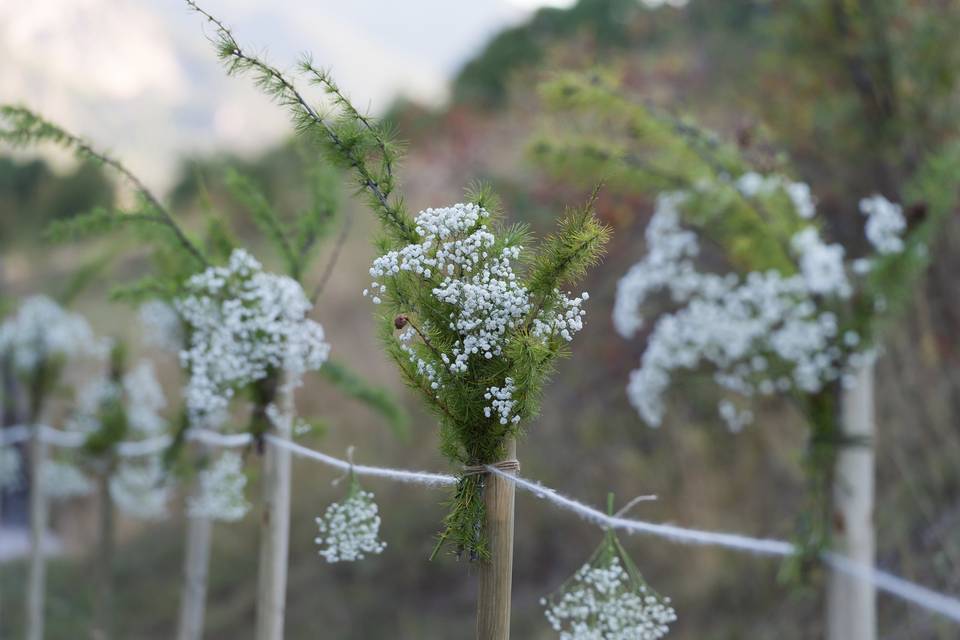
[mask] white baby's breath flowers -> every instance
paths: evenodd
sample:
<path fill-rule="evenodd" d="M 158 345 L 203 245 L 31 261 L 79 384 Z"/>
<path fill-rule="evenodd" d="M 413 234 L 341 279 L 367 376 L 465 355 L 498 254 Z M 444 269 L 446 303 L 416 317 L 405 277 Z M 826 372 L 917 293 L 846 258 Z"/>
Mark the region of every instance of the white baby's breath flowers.
<path fill-rule="evenodd" d="M 607 562 L 584 565 L 558 595 L 540 602 L 546 607 L 546 618 L 561 640 L 654 640 L 664 637 L 669 631 L 669 624 L 676 620 L 676 613 L 670 605 L 670 598 L 662 598 L 642 584 L 635 584 L 617 556 Z"/>
<path fill-rule="evenodd" d="M 160 434 L 165 428 L 166 422 L 160 412 L 166 407 L 166 399 L 162 388 L 157 378 L 154 367 L 151 362 L 145 360 L 140 362 L 132 369 L 123 376 L 123 387 L 125 395 L 125 406 L 127 419 L 131 428 L 137 435 L 148 436 Z"/>
<path fill-rule="evenodd" d="M 816 203 L 810 188 L 806 183 L 794 182 L 781 175 L 773 174 L 765 176 L 751 171 L 741 175 L 735 182 L 737 189 L 744 195 L 750 198 L 769 195 L 782 189 L 789 199 L 799 217 L 805 219 L 812 219 L 816 213 Z"/>
<path fill-rule="evenodd" d="M 841 298 L 849 298 L 852 293 L 852 288 L 847 278 L 844 260 L 844 249 L 841 245 L 824 243 L 815 227 L 807 227 L 793 236 L 791 240 L 791 247 L 798 257 L 800 269 L 808 290 L 813 294 L 826 295 L 835 295 Z"/>
<path fill-rule="evenodd" d="M 554 292 L 559 301 L 560 308 L 544 313 L 542 318 L 535 318 L 532 324 L 531 334 L 538 337 L 546 337 L 557 335 L 567 342 L 572 341 L 574 335 L 583 329 L 583 318 L 587 312 L 580 307 L 589 297 L 588 292 L 583 292 L 580 296 L 572 298 L 556 289 Z"/>
<path fill-rule="evenodd" d="M 64 500 L 88 495 L 92 493 L 94 488 L 93 484 L 76 465 L 68 462 L 48 459 L 42 462 L 41 470 L 44 493 L 50 498 L 56 500 Z"/>
<path fill-rule="evenodd" d="M 53 300 L 45 296 L 39 295 L 25 299 L 16 313 L 4 321 L 0 328 L 0 353 L 10 353 L 15 368 L 22 373 L 32 372 L 43 362 L 80 356 L 102 357 L 106 352 L 106 343 L 95 337 L 90 326 L 82 316 L 65 310 Z"/>
<path fill-rule="evenodd" d="M 534 307 L 530 293 L 514 271 L 513 263 L 520 258 L 522 246 L 500 246 L 490 227 L 491 217 L 489 212 L 475 204 L 456 204 L 448 207 L 422 210 L 414 220 L 419 241 L 386 253 L 375 260 L 370 270 L 373 282 L 363 293 L 379 305 L 391 280 L 409 277 L 422 279 L 429 284 L 431 293 L 444 309 L 443 325 L 457 336 L 453 344 L 442 350 L 430 347 L 436 358 L 419 353 L 411 344 L 417 332 L 411 326 L 398 325 L 400 347 L 432 391 L 443 389 L 447 378 L 461 376 L 468 371 L 471 363 L 500 357 L 511 332 L 521 326 Z M 530 335 L 546 342 L 555 339 L 570 341 L 583 327 L 585 312 L 581 307 L 589 297 L 586 292 L 578 296 L 554 290 L 555 305 L 538 313 L 530 322 Z M 521 417 L 513 413 L 515 388 L 512 380 L 486 387 L 486 399 L 491 402 L 484 409 L 485 416 L 503 424 L 518 423 Z"/>
<path fill-rule="evenodd" d="M 139 312 L 140 319 L 144 330 L 144 341 L 149 345 L 162 350 L 175 353 L 180 351 L 183 344 L 183 329 L 180 317 L 173 306 L 161 300 L 150 300 L 140 305 Z"/>
<path fill-rule="evenodd" d="M 740 431 L 746 426 L 753 422 L 753 413 L 748 409 L 740 410 L 731 400 L 725 399 L 718 402 L 718 414 L 731 432 L 735 433 Z"/>
<path fill-rule="evenodd" d="M 484 415 L 488 418 L 494 417 L 503 425 L 510 423 L 518 423 L 520 419 L 519 415 L 512 414 L 515 403 L 513 399 L 513 394 L 516 390 L 513 379 L 506 377 L 502 387 L 491 386 L 488 389 L 483 398 L 491 402 L 489 406 L 484 407 Z"/>
<path fill-rule="evenodd" d="M 181 353 L 181 363 L 191 374 L 184 395 L 194 425 L 206 424 L 211 416 L 222 415 L 236 391 L 274 372 L 285 371 L 291 384 L 297 385 L 305 372 L 319 369 L 328 357 L 329 349 L 322 326 L 307 317 L 312 305 L 299 284 L 291 278 L 264 272 L 259 262 L 243 249 L 233 251 L 226 267 L 212 267 L 190 278 L 186 284 L 187 294 L 174 303 L 189 331 L 189 345 Z"/>
<path fill-rule="evenodd" d="M 880 254 L 901 253 L 904 249 L 903 234 L 906 230 L 906 222 L 900 205 L 892 203 L 879 194 L 860 200 L 859 206 L 861 213 L 867 217 L 865 232 L 868 240 Z"/>
<path fill-rule="evenodd" d="M 696 234 L 681 227 L 679 208 L 687 199 L 683 193 L 661 194 L 646 233 L 648 254 L 619 281 L 613 319 L 619 333 L 631 338 L 643 324 L 642 307 L 655 292 L 666 291 L 677 310 L 660 316 L 650 334 L 640 367 L 631 374 L 627 390 L 630 401 L 650 426 L 660 425 L 665 411 L 664 396 L 677 370 L 692 370 L 707 362 L 714 367 L 716 382 L 725 389 L 745 397 L 798 390 L 812 394 L 842 376 L 850 352 L 856 349 L 860 337 L 850 330 L 841 341 L 837 317 L 820 299 L 845 299 L 852 293 L 841 246 L 825 244 L 811 225 L 795 235 L 791 244 L 797 258 L 800 274 L 786 276 L 774 271 L 719 275 L 699 272 L 694 261 L 700 250 Z M 753 419 L 752 411 L 739 410 L 727 399 L 717 409 L 731 430 L 740 430 Z M 741 177 L 741 188 L 751 192 L 765 188 L 764 177 Z"/>
<path fill-rule="evenodd" d="M 109 486 L 110 496 L 116 505 L 126 514 L 137 519 L 150 520 L 158 520 L 167 516 L 167 505 L 172 494 L 172 485 L 160 459 L 154 455 L 144 459 L 123 461 L 110 479 Z"/>
<path fill-rule="evenodd" d="M 489 212 L 473 204 L 457 204 L 451 207 L 424 210 L 416 217 L 416 230 L 422 241 L 387 253 L 375 260 L 370 270 L 371 277 L 381 280 L 408 272 L 436 282 L 432 292 L 437 299 L 448 304 L 450 309 L 449 328 L 461 336 L 449 352 L 443 354 L 446 365 L 453 374 L 466 373 L 471 356 L 490 358 L 501 355 L 506 334 L 524 318 L 531 308 L 527 290 L 518 280 L 511 263 L 520 256 L 520 247 L 503 247 L 498 254 L 494 254 L 495 236 L 488 229 Z M 385 287 L 375 280 L 371 285 L 374 294 Z"/>
<path fill-rule="evenodd" d="M 143 359 L 124 375 L 119 385 L 103 375 L 95 377 L 80 388 L 76 400 L 76 410 L 66 423 L 67 430 L 89 435 L 101 427 L 101 412 L 109 402 L 120 402 L 130 428 L 130 433 L 125 435 L 127 440 L 136 440 L 157 436 L 163 432 L 167 423 L 161 412 L 166 406 L 166 399 L 152 363 Z"/>
<path fill-rule="evenodd" d="M 366 554 L 380 554 L 387 544 L 379 539 L 381 519 L 372 493 L 365 491 L 354 485 L 344 502 L 330 504 L 323 517 L 315 518 L 320 534 L 314 542 L 322 547 L 319 552 L 329 563 L 362 560 Z"/>
<path fill-rule="evenodd" d="M 240 520 L 249 512 L 251 506 L 245 497 L 244 491 L 247 481 L 241 457 L 236 453 L 224 452 L 210 466 L 199 473 L 196 494 L 188 498 L 187 509 L 188 515 L 193 518 L 207 518 L 220 521 L 229 522 Z"/>
<path fill-rule="evenodd" d="M 18 450 L 12 446 L 0 446 L 0 489 L 12 490 L 20 487 L 23 479 L 21 474 L 23 473 L 21 456 Z"/>

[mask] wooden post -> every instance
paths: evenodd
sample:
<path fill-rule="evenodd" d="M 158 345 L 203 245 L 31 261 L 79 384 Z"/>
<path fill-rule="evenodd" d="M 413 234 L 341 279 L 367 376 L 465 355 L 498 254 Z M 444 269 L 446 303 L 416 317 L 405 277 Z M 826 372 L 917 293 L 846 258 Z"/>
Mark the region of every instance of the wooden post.
<path fill-rule="evenodd" d="M 110 493 L 111 464 L 107 463 L 98 472 L 98 487 L 100 514 L 98 549 L 93 574 L 96 578 L 95 610 L 93 635 L 94 640 L 110 640 L 113 636 L 114 601 L 113 577 L 114 535 L 114 505 Z"/>
<path fill-rule="evenodd" d="M 486 533 L 489 543 L 490 559 L 479 564 L 479 589 L 477 611 L 477 640 L 508 640 L 510 635 L 510 621 L 513 557 L 515 484 L 499 476 L 491 474 L 486 476 L 483 497 L 486 513 Z M 516 440 L 510 437 L 506 447 L 506 459 L 514 459 L 516 455 Z"/>
<path fill-rule="evenodd" d="M 30 553 L 26 604 L 27 640 L 44 640 L 44 609 L 46 572 L 45 559 L 45 544 L 48 516 L 48 502 L 43 480 L 43 469 L 47 454 L 47 445 L 41 434 L 40 425 L 34 424 L 30 447 L 30 534 L 31 548 Z"/>
<path fill-rule="evenodd" d="M 267 442 L 263 468 L 263 500 L 260 530 L 260 542 L 257 607 L 256 614 L 256 640 L 283 640 L 288 556 L 291 478 L 291 452 L 277 447 Z M 280 388 L 280 416 L 271 432 L 278 438 L 290 439 L 294 411 L 293 390 L 285 379 Z"/>
<path fill-rule="evenodd" d="M 209 518 L 201 516 L 193 517 L 188 516 L 187 521 L 186 544 L 183 579 L 181 594 L 180 611 L 177 640 L 201 640 L 203 634 L 213 521 Z"/>
<path fill-rule="evenodd" d="M 203 633 L 211 540 L 212 536 L 212 521 L 205 517 L 188 517 L 187 539 L 181 599 L 179 624 L 177 640 L 200 640 Z"/>
<path fill-rule="evenodd" d="M 874 364 L 867 364 L 854 371 L 856 385 L 843 391 L 842 406 L 842 420 L 844 436 L 861 441 L 842 447 L 836 461 L 833 491 L 833 520 L 832 540 L 834 551 L 861 566 L 872 568 L 875 562 L 875 536 L 873 520 L 874 496 L 874 440 L 875 434 L 874 401 Z M 827 592 L 827 640 L 876 640 L 876 595 L 874 585 L 834 569 L 829 576 Z"/>

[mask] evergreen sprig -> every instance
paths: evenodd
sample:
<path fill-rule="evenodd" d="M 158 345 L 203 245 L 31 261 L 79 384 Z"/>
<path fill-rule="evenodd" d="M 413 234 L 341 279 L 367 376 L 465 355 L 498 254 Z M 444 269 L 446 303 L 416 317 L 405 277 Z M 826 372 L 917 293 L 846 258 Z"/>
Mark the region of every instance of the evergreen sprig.
<path fill-rule="evenodd" d="M 73 152 L 79 159 L 111 168 L 126 180 L 135 190 L 143 202 L 139 211 L 131 213 L 98 209 L 72 223 L 66 222 L 54 228 L 54 233 L 74 233 L 82 231 L 99 231 L 128 221 L 137 222 L 150 222 L 161 225 L 168 229 L 179 246 L 201 265 L 208 266 L 207 259 L 161 202 L 132 171 L 117 159 L 97 149 L 78 136 L 23 107 L 7 105 L 1 105 L 0 110 L 0 133 L 0 140 L 16 147 L 24 147 L 44 143 L 52 143 Z"/>
<path fill-rule="evenodd" d="M 219 57 L 230 75 L 250 74 L 263 92 L 289 111 L 297 132 L 315 136 L 331 160 L 353 171 L 358 188 L 368 196 L 369 204 L 377 213 L 388 232 L 398 241 L 409 241 L 415 237 L 412 220 L 406 212 L 402 200 L 394 195 L 393 168 L 399 151 L 385 127 L 372 125 L 370 119 L 360 113 L 324 72 L 316 68 L 308 58 L 301 60 L 300 71 L 307 74 L 310 82 L 321 86 L 332 98 L 336 112 L 329 116 L 310 102 L 284 72 L 241 47 L 231 31 L 223 22 L 204 10 L 193 0 L 185 0 L 187 5 L 202 16 L 214 27 L 215 33 L 212 39 Z"/>
<path fill-rule="evenodd" d="M 446 273 L 394 271 L 379 284 L 380 336 L 386 352 L 397 365 L 402 379 L 422 397 L 440 423 L 440 450 L 453 462 L 463 465 L 489 464 L 502 459 L 506 440 L 519 434 L 522 424 L 538 414 L 541 393 L 557 358 L 566 354 L 570 334 L 558 319 L 570 311 L 579 322 L 579 305 L 586 296 L 571 301 L 559 288 L 574 285 L 603 255 L 610 231 L 596 219 L 593 210 L 596 193 L 585 206 L 570 213 L 537 251 L 529 248 L 531 237 L 525 225 L 504 225 L 499 200 L 487 186 L 474 185 L 467 196 L 479 212 L 474 228 L 463 230 L 463 237 L 481 231 L 493 236 L 474 263 Z M 312 84 L 322 89 L 330 100 L 329 114 L 312 105 L 287 74 L 246 51 L 222 22 L 198 7 L 194 0 L 185 1 L 215 27 L 213 42 L 229 73 L 249 73 L 261 89 L 290 111 L 298 131 L 317 140 L 331 160 L 353 171 L 358 185 L 381 222 L 384 233 L 375 243 L 381 256 L 422 243 L 425 231 L 405 212 L 394 171 L 402 150 L 389 128 L 356 109 L 329 74 L 304 57 L 297 70 Z M 497 339 L 503 343 L 496 353 L 468 355 L 468 365 L 453 373 L 448 357 L 465 337 L 451 320 L 460 310 L 455 302 L 438 298 L 437 290 L 446 276 L 489 267 L 494 260 L 516 255 L 527 270 L 511 276 L 522 289 L 526 312 Z M 483 530 L 482 476 L 466 474 L 457 485 L 437 548 L 449 541 L 458 551 L 482 558 L 489 555 Z M 510 396 L 510 419 L 494 414 L 491 407 L 494 388 Z M 436 253 L 436 244 L 423 250 Z"/>
<path fill-rule="evenodd" d="M 580 207 L 571 211 L 559 221 L 557 231 L 546 238 L 539 248 L 536 263 L 528 279 L 528 285 L 531 292 L 542 297 L 547 297 L 557 288 L 577 281 L 583 278 L 589 269 L 597 264 L 610 237 L 610 229 L 599 222 L 593 211 L 599 192 L 599 184 L 592 193 L 587 203 Z"/>
<path fill-rule="evenodd" d="M 398 436 L 404 437 L 408 434 L 409 424 L 409 416 L 397 403 L 393 397 L 382 387 L 372 385 L 359 375 L 344 364 L 334 359 L 329 359 L 318 372 L 344 394 L 359 401 L 385 418 Z"/>
<path fill-rule="evenodd" d="M 781 191 L 750 197 L 735 187 L 735 179 L 751 169 L 750 164 L 731 146 L 686 118 L 681 118 L 624 93 L 608 72 L 562 74 L 540 87 L 543 99 L 551 110 L 563 116 L 563 131 L 548 129 L 533 140 L 530 151 L 537 162 L 553 173 L 585 184 L 605 179 L 612 188 L 632 193 L 654 194 L 665 191 L 685 191 L 698 203 L 685 208 L 690 223 L 705 230 L 737 266 L 745 270 L 775 269 L 789 274 L 796 269 L 789 250 L 789 239 L 802 226 L 785 193 Z"/>
<path fill-rule="evenodd" d="M 542 94 L 549 107 L 564 117 L 562 130 L 549 130 L 534 140 L 531 153 L 544 167 L 557 175 L 586 182 L 605 179 L 616 189 L 650 197 L 665 192 L 681 191 L 685 196 L 678 210 L 683 223 L 718 245 L 721 253 L 741 273 L 775 270 L 785 277 L 798 272 L 797 258 L 791 250 L 791 240 L 804 228 L 819 225 L 810 199 L 810 211 L 804 212 L 788 192 L 782 166 L 772 173 L 779 187 L 752 190 L 744 188 L 741 178 L 765 179 L 738 150 L 689 120 L 675 117 L 624 92 L 608 74 L 600 72 L 585 74 L 563 74 L 542 86 Z M 957 207 L 960 196 L 955 186 L 960 167 L 960 146 L 952 145 L 929 154 L 904 190 L 907 211 L 918 208 L 927 213 L 921 221 L 909 219 L 902 250 L 872 255 L 869 275 L 860 279 L 857 291 L 847 300 L 814 296 L 815 305 L 834 314 L 838 322 L 837 336 L 857 335 L 857 344 L 837 344 L 839 366 L 844 366 L 847 357 L 879 342 L 881 328 L 910 297 L 914 285 L 929 262 L 929 248 L 936 230 Z M 798 555 L 784 566 L 783 576 L 801 576 L 829 543 L 830 491 L 835 460 L 840 447 L 861 444 L 844 439 L 836 405 L 840 382 L 834 381 L 815 392 L 794 391 L 788 396 L 803 414 L 811 430 L 805 462 L 809 505 L 800 518 L 797 535 Z"/>

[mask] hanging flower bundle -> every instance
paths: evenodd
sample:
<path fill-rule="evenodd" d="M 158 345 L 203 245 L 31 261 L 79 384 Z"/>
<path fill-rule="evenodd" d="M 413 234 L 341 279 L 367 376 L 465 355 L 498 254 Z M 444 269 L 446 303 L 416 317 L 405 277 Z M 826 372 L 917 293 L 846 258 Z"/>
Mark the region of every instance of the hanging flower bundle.
<path fill-rule="evenodd" d="M 541 600 L 547 620 L 562 640 L 655 640 L 668 635 L 669 627 L 677 618 L 669 598 L 660 596 L 647 583 L 613 531 L 608 529 L 601 544 L 586 563 L 552 595 Z"/>
<path fill-rule="evenodd" d="M 245 496 L 245 489 L 247 478 L 243 470 L 243 460 L 238 454 L 229 451 L 221 453 L 207 468 L 200 470 L 196 493 L 187 499 L 187 515 L 193 518 L 206 518 L 226 522 L 241 520 L 249 511 L 251 507 Z"/>
<path fill-rule="evenodd" d="M 22 461 L 18 451 L 13 446 L 4 446 L 0 448 L 0 490 L 13 490 L 19 488 L 23 480 L 23 476 Z"/>
<path fill-rule="evenodd" d="M 375 555 L 380 554 L 386 547 L 386 543 L 380 539 L 379 532 L 381 521 L 373 493 L 366 491 L 361 487 L 355 474 L 351 471 L 349 475 L 349 489 L 346 497 L 343 501 L 330 504 L 323 516 L 315 518 L 320 534 L 314 541 L 321 547 L 319 554 L 330 563 L 341 562 L 350 562 L 363 559 L 368 554 Z"/>

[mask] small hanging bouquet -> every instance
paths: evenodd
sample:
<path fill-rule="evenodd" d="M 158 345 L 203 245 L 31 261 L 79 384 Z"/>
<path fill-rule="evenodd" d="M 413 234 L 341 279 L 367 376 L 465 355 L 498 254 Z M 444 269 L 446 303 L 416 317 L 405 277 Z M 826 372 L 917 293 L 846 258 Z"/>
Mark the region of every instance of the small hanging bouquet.
<path fill-rule="evenodd" d="M 667 635 L 670 625 L 677 617 L 669 598 L 662 597 L 649 587 L 613 531 L 608 529 L 601 544 L 586 563 L 552 595 L 541 600 L 547 620 L 562 640 L 656 640 Z M 610 501 L 612 512 L 612 495 Z"/>
<path fill-rule="evenodd" d="M 320 535 L 314 540 L 321 548 L 319 552 L 329 563 L 361 561 L 367 554 L 376 555 L 382 553 L 387 544 L 379 536 L 381 520 L 373 493 L 362 488 L 356 475 L 351 467 L 349 474 L 349 485 L 347 497 L 341 502 L 331 504 L 326 510 L 323 516 L 316 519 Z"/>

